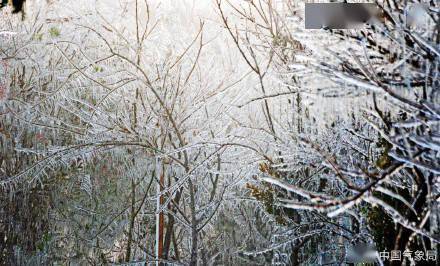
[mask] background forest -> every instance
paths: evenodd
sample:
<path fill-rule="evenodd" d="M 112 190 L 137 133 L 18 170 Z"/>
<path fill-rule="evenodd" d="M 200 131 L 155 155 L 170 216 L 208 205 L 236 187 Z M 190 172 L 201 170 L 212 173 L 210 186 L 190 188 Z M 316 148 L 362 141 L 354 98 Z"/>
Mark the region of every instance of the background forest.
<path fill-rule="evenodd" d="M 204 1 L 140 0 L 71 0 L 59 1 L 27 0 L 21 12 L 15 14 L 6 1 L 0 11 L 0 265 L 342 265 L 353 253 L 353 247 L 367 245 L 378 251 L 406 251 L 408 256 L 393 261 L 377 254 L 374 262 L 379 265 L 438 265 L 440 173 L 440 3 L 436 1 L 376 0 L 381 15 L 373 22 L 357 30 L 304 30 L 304 1 L 276 0 L 208 0 Z"/>

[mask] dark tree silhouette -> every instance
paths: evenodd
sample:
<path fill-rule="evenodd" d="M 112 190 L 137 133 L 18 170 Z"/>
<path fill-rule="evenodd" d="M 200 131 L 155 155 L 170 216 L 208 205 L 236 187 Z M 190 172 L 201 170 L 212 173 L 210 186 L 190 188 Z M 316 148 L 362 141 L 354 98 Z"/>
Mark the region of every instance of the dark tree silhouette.
<path fill-rule="evenodd" d="M 2 8 L 8 5 L 8 2 L 12 4 L 13 8 L 12 14 L 13 13 L 18 13 L 22 11 L 23 9 L 24 4 L 25 0 L 2 0 L 0 4 L 0 8 Z"/>

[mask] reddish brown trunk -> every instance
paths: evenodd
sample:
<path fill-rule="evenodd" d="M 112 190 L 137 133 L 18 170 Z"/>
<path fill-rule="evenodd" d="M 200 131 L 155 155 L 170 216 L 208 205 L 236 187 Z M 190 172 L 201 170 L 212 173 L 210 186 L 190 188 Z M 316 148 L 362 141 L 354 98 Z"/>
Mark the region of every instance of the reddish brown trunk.
<path fill-rule="evenodd" d="M 159 238 L 158 249 L 159 259 L 163 258 L 162 257 L 163 251 L 163 243 L 164 223 L 164 215 L 162 211 L 159 214 L 159 228 L 158 232 Z M 162 170 L 162 174 L 160 176 L 160 192 L 162 193 L 164 190 L 164 174 Z M 165 202 L 164 196 L 162 194 L 160 197 L 160 204 L 162 207 Z"/>

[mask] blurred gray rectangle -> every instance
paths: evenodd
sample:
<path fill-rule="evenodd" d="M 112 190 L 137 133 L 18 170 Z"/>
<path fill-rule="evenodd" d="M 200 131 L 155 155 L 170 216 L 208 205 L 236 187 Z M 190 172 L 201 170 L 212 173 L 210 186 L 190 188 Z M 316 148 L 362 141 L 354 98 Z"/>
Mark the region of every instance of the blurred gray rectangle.
<path fill-rule="evenodd" d="M 373 263 L 377 260 L 378 254 L 378 252 L 374 246 L 369 244 L 363 243 L 358 243 L 354 245 L 348 245 L 346 246 L 345 257 L 345 262 L 357 264 L 358 263 Z"/>
<path fill-rule="evenodd" d="M 379 15 L 379 8 L 373 3 L 305 3 L 305 29 L 319 29 L 323 28 L 336 29 L 347 29 L 360 28 L 366 23 L 371 21 Z"/>

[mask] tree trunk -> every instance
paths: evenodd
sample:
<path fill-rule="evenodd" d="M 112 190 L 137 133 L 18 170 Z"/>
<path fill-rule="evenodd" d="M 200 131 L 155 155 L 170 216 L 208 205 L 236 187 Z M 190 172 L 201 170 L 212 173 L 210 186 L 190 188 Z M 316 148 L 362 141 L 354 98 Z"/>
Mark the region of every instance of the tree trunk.
<path fill-rule="evenodd" d="M 414 209 L 417 213 L 417 215 L 412 212 L 413 211 L 407 210 L 405 213 L 405 217 L 410 221 L 418 222 L 421 220 L 419 218 L 423 216 L 424 212 L 425 203 L 427 202 L 428 188 L 424 178 L 423 173 L 416 168 L 414 168 L 414 179 L 417 183 L 418 189 L 415 195 L 419 195 L 418 196 L 413 204 Z M 406 249 L 413 250 L 413 248 L 409 248 L 412 234 L 413 236 L 413 231 L 399 225 L 394 247 L 393 246 L 393 250 L 399 250 L 402 252 Z M 431 246 L 431 241 L 425 241 L 422 239 L 427 250 L 430 250 Z M 401 265 L 403 261 L 391 261 L 390 265 Z M 418 242 L 416 250 L 423 250 L 423 246 Z M 428 179 L 430 184 L 432 183 L 433 176 L 425 179 Z M 426 226 L 423 227 L 426 229 Z"/>
<path fill-rule="evenodd" d="M 133 178 L 132 177 L 131 188 L 131 202 L 130 221 L 128 235 L 127 246 L 125 260 L 127 262 L 129 262 L 131 258 L 131 244 L 132 240 L 134 223 L 135 219 L 135 182 Z"/>
<path fill-rule="evenodd" d="M 163 234 L 164 220 L 164 216 L 163 211 L 159 211 L 162 207 L 164 203 L 164 196 L 160 194 L 163 192 L 164 188 L 164 166 L 163 164 L 158 168 L 162 168 L 157 172 L 160 173 L 159 179 L 158 190 L 158 195 L 161 195 L 158 199 L 157 202 L 157 209 L 158 213 L 156 216 L 156 231 L 157 229 L 156 236 L 156 257 L 157 261 L 156 265 L 161 265 L 160 262 L 162 258 L 163 248 Z"/>
<path fill-rule="evenodd" d="M 175 207 L 171 207 L 170 213 L 168 213 L 167 218 L 167 224 L 165 236 L 163 246 L 162 258 L 167 259 L 168 259 L 169 255 L 169 252 L 171 244 L 174 228 L 175 220 L 174 215 L 176 211 Z M 174 197 L 174 202 L 170 203 L 170 207 L 174 204 L 179 204 L 182 192 L 182 190 L 179 190 L 176 194 L 175 199 Z"/>
<path fill-rule="evenodd" d="M 189 179 L 190 199 L 191 220 L 191 254 L 190 265 L 193 266 L 197 265 L 198 249 L 198 238 L 196 212 L 195 199 L 195 195 L 194 186 L 191 180 L 192 179 Z"/>

